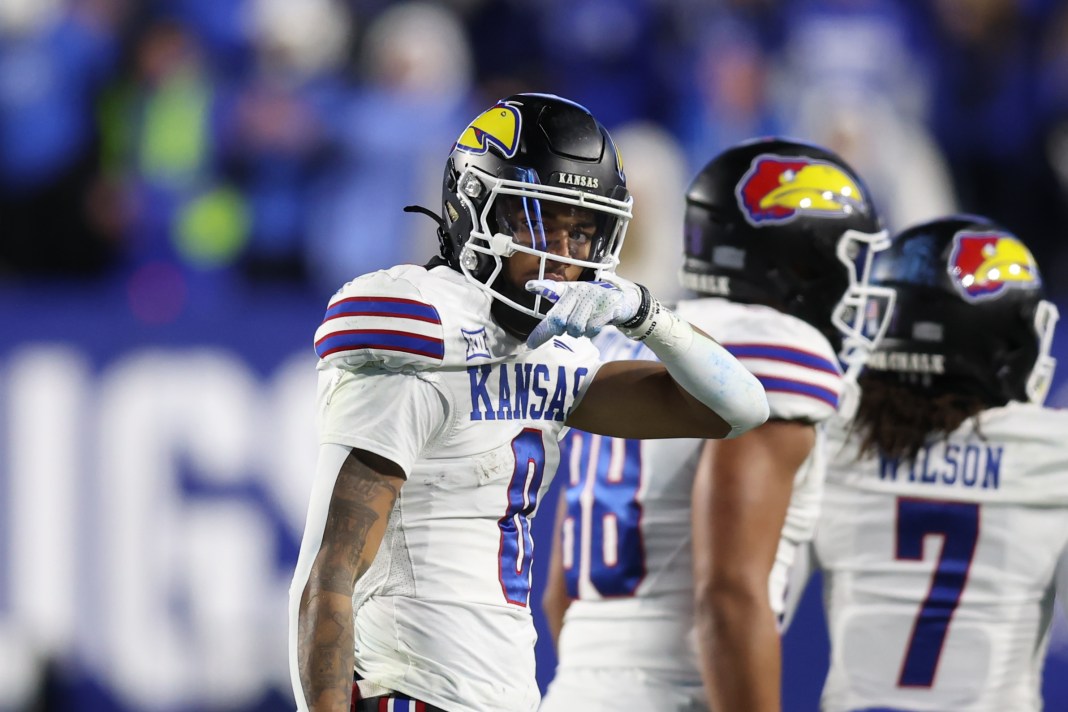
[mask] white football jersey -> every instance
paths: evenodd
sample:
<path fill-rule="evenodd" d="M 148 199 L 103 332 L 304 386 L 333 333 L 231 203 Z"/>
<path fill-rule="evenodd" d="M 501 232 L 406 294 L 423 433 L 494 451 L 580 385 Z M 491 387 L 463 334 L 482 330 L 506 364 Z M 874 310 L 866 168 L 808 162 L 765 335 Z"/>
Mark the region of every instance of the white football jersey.
<path fill-rule="evenodd" d="M 912 464 L 874 457 L 858 460 L 857 441 L 837 419 L 828 429 L 828 468 L 822 514 L 814 540 L 816 555 L 822 570 L 832 652 L 831 666 L 823 694 L 823 708 L 830 712 L 874 708 L 943 711 L 1025 712 L 1042 709 L 1040 684 L 1052 613 L 1055 569 L 1068 544 L 1068 412 L 1017 403 L 986 411 L 964 424 L 947 439 L 931 441 Z"/>
<path fill-rule="evenodd" d="M 320 362 L 319 432 L 321 441 L 369 450 L 399 463 L 407 474 L 379 552 L 354 591 L 356 672 L 364 679 L 450 710 L 530 711 L 538 706 L 539 692 L 534 673 L 535 631 L 528 606 L 533 545 L 529 525 L 557 468 L 565 418 L 596 374 L 600 362 L 590 340 L 558 337 L 533 350 L 503 331 L 490 316 L 491 298 L 451 269 L 404 266 L 358 278 L 335 295 L 315 339 Z M 298 597 L 306 582 L 315 551 L 303 552 L 292 589 Z M 305 545 L 316 550 L 315 539 L 305 533 Z"/>
<path fill-rule="evenodd" d="M 572 431 L 568 436 L 561 471 L 566 480 L 567 513 L 562 525 L 562 551 L 569 593 L 574 600 L 568 609 L 560 641 L 558 677 L 563 681 L 575 670 L 641 670 L 646 676 L 693 689 L 694 699 L 703 698 L 693 628 L 690 505 L 695 472 L 703 441 L 698 439 L 627 441 Z M 736 304 L 719 298 L 687 300 L 677 306 L 676 313 L 715 338 L 759 379 L 767 391 L 771 418 L 823 421 L 835 412 L 841 388 L 841 374 L 831 345 L 817 330 L 805 322 L 766 307 Z M 785 533 L 798 542 L 807 541 L 815 522 L 818 499 L 805 496 L 808 487 L 819 487 L 808 463 L 798 473 L 797 507 L 792 506 Z M 610 328 L 594 339 L 605 360 L 656 357 Z M 565 710 L 573 700 L 558 692 L 553 682 L 542 709 Z M 792 559 L 792 541 L 780 546 L 781 559 Z M 772 596 L 781 601 L 785 575 L 782 579 Z"/>

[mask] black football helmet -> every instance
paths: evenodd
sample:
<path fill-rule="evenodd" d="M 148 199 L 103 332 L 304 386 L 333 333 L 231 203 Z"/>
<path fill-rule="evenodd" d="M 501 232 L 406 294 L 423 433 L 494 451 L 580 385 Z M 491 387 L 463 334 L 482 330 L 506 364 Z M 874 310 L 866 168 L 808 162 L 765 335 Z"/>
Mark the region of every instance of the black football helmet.
<path fill-rule="evenodd" d="M 896 290 L 898 300 L 886 334 L 867 364 L 870 370 L 949 377 L 971 388 L 993 407 L 1014 401 L 1044 402 L 1057 361 L 1049 355 L 1058 314 L 1056 307 L 1045 299 L 1042 279 L 1032 254 L 1018 237 L 987 218 L 971 215 L 954 215 L 911 227 L 893 238 L 890 248 L 875 256 L 871 281 Z"/>
<path fill-rule="evenodd" d="M 526 337 L 552 304 L 504 278 L 502 260 L 520 251 L 541 258 L 539 277 L 544 276 L 549 260 L 583 267 L 582 280 L 615 270 L 631 214 L 632 199 L 628 193 L 620 156 L 607 130 L 582 106 L 551 94 L 519 94 L 507 97 L 478 116 L 460 135 L 447 161 L 443 183 L 443 220 L 441 258 L 494 298 L 494 316 L 512 333 Z M 549 248 L 543 228 L 543 213 L 564 210 L 589 225 L 589 250 L 579 258 L 557 254 Z"/>
<path fill-rule="evenodd" d="M 682 286 L 700 293 L 746 303 L 764 304 L 807 321 L 826 335 L 855 376 L 880 334 L 881 325 L 867 331 L 864 317 L 868 300 L 893 301 L 893 291 L 870 287 L 868 278 L 872 253 L 888 246 L 888 235 L 861 179 L 840 157 L 818 146 L 781 138 L 769 138 L 743 142 L 719 154 L 698 173 L 686 191 L 685 259 L 680 278 Z"/>

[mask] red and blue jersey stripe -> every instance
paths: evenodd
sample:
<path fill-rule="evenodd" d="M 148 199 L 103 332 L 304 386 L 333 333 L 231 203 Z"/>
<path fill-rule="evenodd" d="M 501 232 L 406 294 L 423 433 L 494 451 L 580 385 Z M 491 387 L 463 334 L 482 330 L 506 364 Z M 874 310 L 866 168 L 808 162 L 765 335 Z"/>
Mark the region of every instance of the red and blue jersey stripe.
<path fill-rule="evenodd" d="M 444 356 L 444 343 L 442 339 L 408 332 L 382 329 L 354 329 L 333 332 L 317 341 L 314 348 L 320 359 L 344 351 L 351 351 L 364 349 L 387 350 L 424 356 L 441 360 Z"/>
<path fill-rule="evenodd" d="M 773 343 L 746 342 L 724 344 L 725 348 L 751 370 L 769 394 L 778 393 L 815 399 L 837 410 L 840 393 L 838 386 L 842 372 L 837 362 L 827 356 L 800 348 Z M 758 365 L 752 361 L 766 362 Z"/>
<path fill-rule="evenodd" d="M 331 304 L 325 313 L 324 322 L 341 317 L 390 317 L 415 320 L 441 325 L 440 317 L 435 306 L 422 302 L 409 299 L 389 297 L 350 297 Z"/>
<path fill-rule="evenodd" d="M 839 394 L 833 390 L 810 383 L 791 379 L 754 374 L 767 392 L 777 392 L 810 397 L 823 401 L 833 408 L 837 410 L 839 399 Z"/>
<path fill-rule="evenodd" d="M 820 355 L 796 348 L 770 344 L 750 343 L 726 344 L 723 346 L 738 359 L 753 358 L 778 361 L 808 368 L 840 376 L 841 372 L 838 364 Z"/>
<path fill-rule="evenodd" d="M 358 296 L 341 299 L 329 305 L 314 345 L 316 353 L 321 359 L 337 355 L 356 355 L 360 352 L 379 352 L 414 355 L 437 361 L 444 360 L 445 349 L 441 319 L 436 307 L 428 303 L 406 298 L 376 296 Z"/>
<path fill-rule="evenodd" d="M 423 702 L 398 693 L 394 693 L 387 697 L 378 699 L 377 712 L 427 712 L 427 705 Z"/>

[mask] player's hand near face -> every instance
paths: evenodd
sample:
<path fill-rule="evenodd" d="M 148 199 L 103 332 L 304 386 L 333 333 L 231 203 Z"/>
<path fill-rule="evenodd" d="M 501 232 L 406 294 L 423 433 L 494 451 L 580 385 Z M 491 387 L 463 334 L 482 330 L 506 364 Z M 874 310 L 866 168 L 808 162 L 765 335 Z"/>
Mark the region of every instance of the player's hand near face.
<path fill-rule="evenodd" d="M 759 381 L 714 340 L 659 304 L 646 288 L 612 274 L 594 282 L 582 281 L 532 280 L 525 287 L 556 302 L 530 336 L 527 344 L 534 348 L 561 334 L 592 337 L 608 324 L 617 325 L 626 336 L 645 343 L 661 362 L 619 361 L 603 364 L 579 405 L 566 419 L 569 426 L 605 435 L 630 438 L 693 437 L 710 438 L 734 437 L 766 421 L 769 411 L 766 395 Z"/>
<path fill-rule="evenodd" d="M 601 281 L 562 281 L 547 279 L 531 280 L 525 285 L 528 290 L 547 298 L 555 303 L 545 318 L 533 331 L 526 341 L 534 349 L 557 335 L 567 334 L 574 337 L 593 337 L 608 324 L 622 325 L 636 318 L 643 301 L 642 287 L 617 276 L 605 276 Z"/>

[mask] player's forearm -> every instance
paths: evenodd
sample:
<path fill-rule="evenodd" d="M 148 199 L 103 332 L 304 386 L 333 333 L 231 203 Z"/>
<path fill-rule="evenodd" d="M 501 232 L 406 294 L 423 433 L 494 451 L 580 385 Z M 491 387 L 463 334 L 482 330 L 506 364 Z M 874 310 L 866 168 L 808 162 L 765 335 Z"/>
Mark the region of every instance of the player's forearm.
<path fill-rule="evenodd" d="M 351 451 L 346 454 L 334 481 L 325 515 L 314 490 L 309 517 L 309 531 L 321 527 L 322 537 L 318 543 L 307 531 L 300 558 L 316 547 L 305 585 L 301 589 L 296 619 L 296 671 L 300 688 L 295 693 L 299 709 L 324 710 L 349 711 L 354 663 L 354 626 L 352 598 L 357 581 L 372 565 L 383 540 L 390 514 L 404 480 L 372 469 L 364 460 L 374 461 L 374 457 L 362 451 Z M 335 458 L 327 457 L 321 464 L 328 472 Z M 380 469 L 386 469 L 385 465 L 375 462 Z"/>
<path fill-rule="evenodd" d="M 731 428 L 726 437 L 736 437 L 765 422 L 770 414 L 765 390 L 760 382 L 725 349 L 713 339 L 662 306 L 654 298 L 648 315 L 640 324 L 631 328 L 621 327 L 622 331 L 632 338 L 642 340 L 657 356 L 680 387 L 704 407 L 712 411 Z"/>
<path fill-rule="evenodd" d="M 630 338 L 644 342 L 657 355 L 677 384 L 704 407 L 696 409 L 692 416 L 699 421 L 708 420 L 712 432 L 728 437 L 735 437 L 765 422 L 770 414 L 766 394 L 759 381 L 719 344 L 661 305 L 646 288 L 614 275 L 602 275 L 600 282 L 565 282 L 541 279 L 529 281 L 525 288 L 557 302 L 531 334 L 527 344 L 536 349 L 553 335 L 594 336 L 605 324 L 614 324 Z"/>
<path fill-rule="evenodd" d="M 340 541 L 323 549 L 317 558 L 301 600 L 298 616 L 297 656 L 301 688 L 296 694 L 303 696 L 312 712 L 346 712 L 350 710 L 354 664 L 354 639 L 355 631 L 352 602 L 356 582 L 370 568 L 381 541 L 379 515 L 368 508 L 355 507 L 365 516 L 345 519 L 347 525 L 357 524 L 354 528 L 342 525 L 339 530 L 358 534 L 350 541 Z M 361 531 L 370 535 L 360 536 Z"/>
<path fill-rule="evenodd" d="M 696 619 L 701 661 L 702 675 L 712 710 L 745 710 L 749 712 L 780 712 L 781 647 L 777 628 L 766 598 L 758 594 L 737 591 L 706 598 L 698 604 Z"/>
<path fill-rule="evenodd" d="M 354 658 L 354 628 L 353 624 L 351 590 L 348 594 L 326 591 L 313 578 L 301 604 L 299 619 L 298 658 L 302 690 L 297 693 L 303 695 L 309 709 L 318 712 L 348 712 L 351 704 Z"/>

